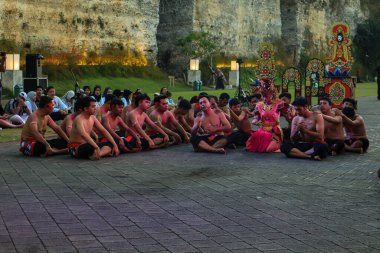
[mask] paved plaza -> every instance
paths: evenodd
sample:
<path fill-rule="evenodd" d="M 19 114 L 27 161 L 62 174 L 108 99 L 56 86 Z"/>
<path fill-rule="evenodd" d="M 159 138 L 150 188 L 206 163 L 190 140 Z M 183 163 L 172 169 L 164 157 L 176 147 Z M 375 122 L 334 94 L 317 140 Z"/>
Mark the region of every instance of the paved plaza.
<path fill-rule="evenodd" d="M 369 152 L 365 154 L 347 154 L 320 162 L 305 160 L 287 159 L 281 154 L 257 154 L 247 153 L 242 149 L 228 151 L 228 155 L 193 153 L 190 144 L 144 153 L 123 155 L 95 162 L 73 159 L 68 156 L 44 158 L 25 158 L 17 151 L 18 143 L 0 143 L 0 252 L 213 252 L 380 252 L 380 181 L 375 174 L 380 166 L 380 102 L 373 97 L 359 99 L 359 111 L 365 118 L 370 144 Z"/>

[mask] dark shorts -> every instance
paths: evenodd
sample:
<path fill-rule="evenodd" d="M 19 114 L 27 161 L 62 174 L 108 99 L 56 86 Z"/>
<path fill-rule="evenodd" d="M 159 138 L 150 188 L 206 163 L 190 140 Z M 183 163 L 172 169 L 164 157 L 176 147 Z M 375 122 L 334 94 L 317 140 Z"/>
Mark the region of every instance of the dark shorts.
<path fill-rule="evenodd" d="M 31 156 L 40 156 L 46 153 L 46 148 L 44 144 L 40 142 L 36 141 L 21 141 L 20 146 L 20 153 L 21 151 L 24 155 Z M 67 148 L 67 143 L 65 140 L 61 139 L 53 139 L 51 140 L 47 140 L 47 141 L 51 147 L 57 149 L 61 150 Z"/>
<path fill-rule="evenodd" d="M 343 142 L 346 144 L 350 146 L 351 145 L 355 142 L 357 141 L 361 141 L 362 143 L 362 148 L 364 152 L 366 152 L 369 146 L 369 140 L 366 138 L 358 138 L 360 139 L 354 138 L 350 138 L 352 139 L 347 139 Z"/>
<path fill-rule="evenodd" d="M 287 157 L 291 157 L 290 154 L 291 150 L 295 148 L 301 151 L 301 152 L 305 152 L 313 148 L 315 152 L 311 155 L 317 155 L 321 158 L 326 158 L 328 153 L 328 148 L 327 144 L 322 143 L 318 142 L 291 142 L 289 143 L 285 143 L 281 145 L 281 152 L 285 154 Z"/>
<path fill-rule="evenodd" d="M 326 142 L 329 148 L 329 152 L 334 151 L 338 154 L 340 154 L 344 149 L 344 141 L 342 140 L 326 139 Z"/>
<path fill-rule="evenodd" d="M 228 142 L 228 145 L 233 144 L 234 144 L 238 146 L 244 146 L 245 148 L 247 140 L 249 139 L 252 133 L 253 132 L 249 133 L 243 131 L 237 130 L 239 131 L 234 132 L 226 137 Z"/>
<path fill-rule="evenodd" d="M 194 149 L 197 149 L 201 141 L 204 141 L 211 146 L 215 144 L 218 141 L 222 139 L 226 139 L 226 137 L 222 135 L 209 134 L 209 135 L 196 136 L 192 136 L 190 141 L 193 146 Z"/>
<path fill-rule="evenodd" d="M 95 150 L 93 146 L 92 147 L 89 143 L 85 143 L 78 146 L 69 148 L 69 152 L 72 157 L 79 158 L 83 158 L 88 159 L 92 154 L 93 156 L 94 150 Z M 113 144 L 112 143 L 107 141 L 108 142 L 97 143 L 97 144 L 99 147 L 100 148 L 107 146 L 111 148 L 111 149 L 113 148 Z"/>

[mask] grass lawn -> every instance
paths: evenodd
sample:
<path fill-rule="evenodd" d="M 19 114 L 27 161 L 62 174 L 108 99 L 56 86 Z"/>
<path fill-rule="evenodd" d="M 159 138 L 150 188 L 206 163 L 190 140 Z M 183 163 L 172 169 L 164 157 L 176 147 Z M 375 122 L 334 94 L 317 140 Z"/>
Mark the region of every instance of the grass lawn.
<path fill-rule="evenodd" d="M 139 88 L 153 98 L 153 93 L 160 91 L 161 87 L 167 87 L 172 91 L 174 101 L 180 96 L 190 100 L 191 97 L 199 94 L 199 91 L 192 91 L 192 87 L 187 86 L 180 82 L 176 82 L 174 87 L 169 87 L 169 80 L 160 80 L 156 81 L 152 80 L 147 80 L 136 78 L 97 78 L 95 79 L 90 79 L 78 80 L 81 87 L 85 85 L 89 85 L 92 87 L 98 84 L 104 88 L 108 86 L 114 89 L 129 89 L 133 91 Z M 358 83 L 356 89 L 356 97 L 375 96 L 377 91 L 377 84 L 373 82 L 371 83 Z M 0 142 L 14 141 L 18 141 L 20 136 L 21 130 L 19 129 L 4 129 L 0 131 Z M 59 95 L 63 94 L 74 85 L 67 82 L 55 82 L 57 83 L 52 83 L 56 88 Z M 223 92 L 227 92 L 231 97 L 235 97 L 236 89 L 222 90 L 216 90 L 206 87 L 203 90 L 209 94 L 218 96 Z M 289 86 L 290 93 L 294 96 L 294 87 Z M 313 103 L 317 102 L 317 98 L 313 98 Z M 49 131 L 49 135 L 54 133 Z"/>

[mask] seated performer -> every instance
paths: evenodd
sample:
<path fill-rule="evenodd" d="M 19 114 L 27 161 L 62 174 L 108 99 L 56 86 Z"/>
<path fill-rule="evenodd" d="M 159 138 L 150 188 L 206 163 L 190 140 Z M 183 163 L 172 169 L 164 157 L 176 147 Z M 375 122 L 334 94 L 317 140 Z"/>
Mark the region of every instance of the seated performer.
<path fill-rule="evenodd" d="M 82 100 L 82 113 L 75 118 L 71 132 L 69 145 L 68 145 L 71 157 L 82 158 L 88 158 L 92 160 L 98 160 L 102 157 L 113 155 L 118 156 L 120 152 L 113 138 L 101 124 L 95 116 L 96 106 L 96 100 L 91 97 L 83 97 Z M 90 136 L 92 131 L 94 127 L 108 140 L 107 142 L 97 143 Z"/>
<path fill-rule="evenodd" d="M 277 99 L 276 95 L 276 89 L 274 85 L 273 80 L 267 79 L 259 81 L 261 82 L 260 88 L 264 100 L 256 105 L 256 109 L 255 116 L 253 123 L 258 125 L 259 129 L 253 133 L 246 143 L 246 150 L 249 152 L 279 152 L 280 146 L 282 143 L 282 130 L 280 126 L 280 112 L 279 112 L 283 105 L 283 101 Z"/>
<path fill-rule="evenodd" d="M 292 119 L 295 117 L 295 111 L 292 105 L 291 104 L 291 94 L 287 92 L 286 92 L 279 94 L 279 98 L 284 102 L 283 105 L 283 106 L 280 111 L 280 116 L 285 118 L 284 119 L 286 120 L 287 124 L 287 126 L 283 127 L 282 128 L 284 136 L 284 141 L 290 141 L 290 136 Z"/>
<path fill-rule="evenodd" d="M 150 106 L 150 98 L 145 94 L 139 94 L 135 99 L 135 103 L 136 109 L 135 109 L 128 113 L 127 118 L 126 116 L 128 126 L 137 133 L 141 140 L 142 144 L 142 148 L 143 150 L 159 148 L 166 147 L 168 142 L 169 142 L 169 138 L 167 134 L 160 128 L 154 124 L 154 123 L 148 116 L 145 112 Z M 142 129 L 145 127 L 145 124 L 149 126 L 152 130 L 151 132 L 146 132 Z"/>
<path fill-rule="evenodd" d="M 195 120 L 194 125 L 191 132 L 192 135 L 191 140 L 194 150 L 194 151 L 201 152 L 199 151 L 225 154 L 225 148 L 228 143 L 227 139 L 223 136 L 225 131 L 231 131 L 231 126 L 224 113 L 220 109 L 215 110 L 211 109 L 210 105 L 209 96 L 203 96 L 199 99 L 200 109 L 202 110 L 197 116 Z"/>
<path fill-rule="evenodd" d="M 229 105 L 231 118 L 233 122 L 237 129 L 238 130 L 233 132 L 227 137 L 229 144 L 234 144 L 238 146 L 245 146 L 247 141 L 253 132 L 248 118 L 249 114 L 248 110 L 242 110 L 240 101 L 236 98 L 234 98 L 229 101 Z"/>
<path fill-rule="evenodd" d="M 343 117 L 343 123 L 345 130 L 346 134 L 345 141 L 345 150 L 351 152 L 361 153 L 366 152 L 369 146 L 369 141 L 366 134 L 366 130 L 363 118 L 358 114 L 354 111 L 357 109 L 357 101 L 351 98 L 345 98 L 343 101 L 343 107 L 342 111 L 336 110 L 337 114 Z"/>
<path fill-rule="evenodd" d="M 124 153 L 137 152 L 141 151 L 141 141 L 134 131 L 129 128 L 120 116 L 122 113 L 124 106 L 124 102 L 119 99 L 113 99 L 110 106 L 112 110 L 108 114 L 104 115 L 102 119 L 102 123 L 105 128 L 111 135 L 114 139 L 118 146 L 119 150 Z M 119 131 L 115 130 L 119 127 Z M 126 135 L 128 131 L 129 135 Z"/>
<path fill-rule="evenodd" d="M 329 153 L 334 156 L 341 153 L 344 149 L 344 140 L 343 121 L 341 116 L 336 114 L 332 109 L 332 104 L 331 100 L 327 97 L 320 98 L 320 108 L 324 121 L 324 132 L 325 140 L 329 148 Z"/>
<path fill-rule="evenodd" d="M 171 144 L 178 144 L 182 143 L 182 138 L 186 143 L 190 143 L 190 138 L 184 129 L 178 122 L 175 118 L 172 112 L 168 111 L 168 104 L 167 99 L 165 95 L 158 95 L 154 100 L 154 104 L 156 109 L 149 114 L 149 118 L 157 125 L 168 135 L 171 140 Z"/>
<path fill-rule="evenodd" d="M 40 100 L 38 110 L 30 115 L 27 120 L 22 130 L 21 137 L 20 146 L 20 150 L 24 155 L 31 156 L 46 156 L 58 154 L 64 154 L 68 152 L 67 145 L 69 140 L 67 136 L 64 132 L 52 119 L 49 115 L 53 110 L 53 105 L 52 98 L 47 96 L 43 96 Z M 61 139 L 46 140 L 44 136 L 47 126 L 51 127 L 61 138 Z"/>
<path fill-rule="evenodd" d="M 302 97 L 297 97 L 293 103 L 293 105 L 298 115 L 292 120 L 291 138 L 292 142 L 283 144 L 281 146 L 281 152 L 285 154 L 287 157 L 302 158 L 316 160 L 320 160 L 327 157 L 328 147 L 324 140 L 324 121 L 321 113 L 315 113 L 308 110 L 308 104 L 306 99 Z M 296 140 L 298 135 L 302 136 L 300 141 Z"/>
<path fill-rule="evenodd" d="M 110 110 L 110 105 L 112 101 L 115 97 L 113 94 L 106 94 L 104 98 L 102 106 L 96 108 L 96 117 L 100 123 L 104 115 L 106 115 Z"/>
<path fill-rule="evenodd" d="M 82 104 L 81 99 L 78 99 L 75 103 L 74 108 L 74 112 L 68 115 L 63 121 L 61 125 L 61 128 L 69 138 L 70 136 L 72 127 L 74 120 L 82 111 Z"/>
<path fill-rule="evenodd" d="M 178 107 L 172 111 L 176 119 L 189 135 L 191 136 L 191 127 L 193 126 L 194 122 L 194 110 L 193 110 L 189 101 L 185 99 L 179 100 Z"/>

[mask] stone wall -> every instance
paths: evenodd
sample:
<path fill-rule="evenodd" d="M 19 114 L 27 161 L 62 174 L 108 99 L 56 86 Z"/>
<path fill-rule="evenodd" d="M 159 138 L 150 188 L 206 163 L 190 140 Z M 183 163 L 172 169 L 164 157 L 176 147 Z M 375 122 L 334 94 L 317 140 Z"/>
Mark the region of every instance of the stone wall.
<path fill-rule="evenodd" d="M 32 48 L 47 48 L 54 51 L 69 52 L 73 50 L 100 51 L 110 47 L 129 48 L 136 51 L 143 51 L 149 60 L 155 61 L 157 54 L 156 32 L 159 19 L 158 13 L 159 5 L 159 0 L 104 0 L 78 1 L 64 0 L 60 1 L 52 0 L 0 0 L 0 38 L 15 40 L 19 45 L 29 44 Z"/>

